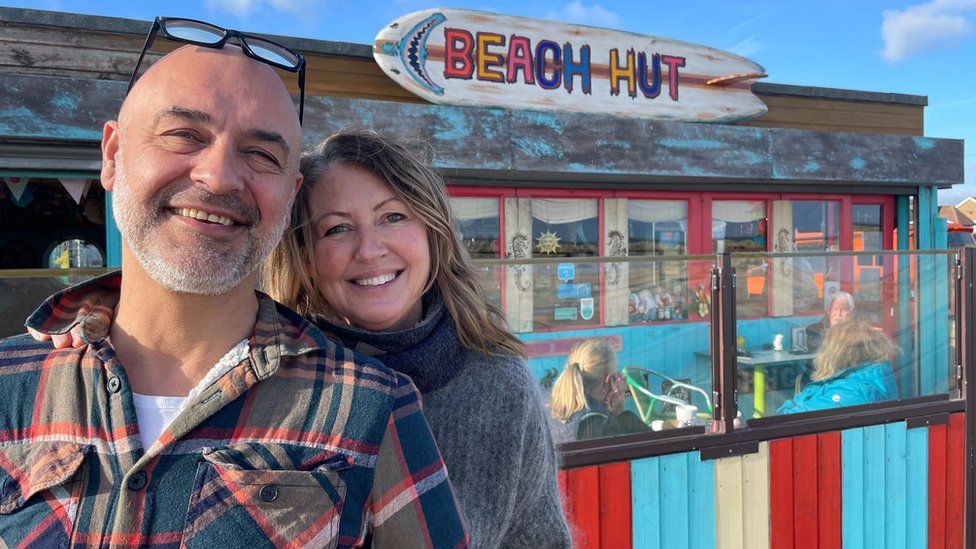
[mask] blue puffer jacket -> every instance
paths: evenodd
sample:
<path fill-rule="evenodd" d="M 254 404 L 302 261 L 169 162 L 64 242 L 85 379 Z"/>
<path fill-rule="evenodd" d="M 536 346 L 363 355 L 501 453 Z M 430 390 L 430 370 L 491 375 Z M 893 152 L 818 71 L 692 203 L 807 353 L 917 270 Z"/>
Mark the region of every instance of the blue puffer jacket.
<path fill-rule="evenodd" d="M 787 401 L 778 409 L 778 413 L 783 414 L 795 413 L 871 403 L 880 401 L 897 399 L 898 395 L 893 370 L 889 361 L 865 363 L 848 368 L 830 377 L 810 383 L 792 399 Z"/>

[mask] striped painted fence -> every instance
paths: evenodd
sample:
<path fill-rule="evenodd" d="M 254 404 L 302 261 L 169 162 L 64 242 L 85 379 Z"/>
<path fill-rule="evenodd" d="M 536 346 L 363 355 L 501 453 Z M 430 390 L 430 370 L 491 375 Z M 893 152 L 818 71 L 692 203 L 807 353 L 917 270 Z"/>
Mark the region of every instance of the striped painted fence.
<path fill-rule="evenodd" d="M 963 518 L 964 416 L 952 413 L 947 424 L 909 429 L 901 422 L 761 442 L 758 453 L 702 462 L 697 451 L 561 471 L 560 480 L 577 547 L 614 549 L 761 548 L 954 548 L 963 546 Z"/>

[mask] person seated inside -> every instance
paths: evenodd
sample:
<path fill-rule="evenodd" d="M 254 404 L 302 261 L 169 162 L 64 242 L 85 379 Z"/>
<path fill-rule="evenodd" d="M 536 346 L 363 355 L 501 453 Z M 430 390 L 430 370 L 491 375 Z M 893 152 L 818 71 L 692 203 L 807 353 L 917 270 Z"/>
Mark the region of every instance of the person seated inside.
<path fill-rule="evenodd" d="M 900 350 L 881 330 L 862 320 L 854 319 L 843 322 L 828 329 L 822 345 L 814 359 L 813 381 L 794 397 L 780 406 L 777 413 L 788 414 L 897 399 L 898 393 L 891 361 Z"/>
<path fill-rule="evenodd" d="M 806 347 L 812 352 L 816 351 L 822 344 L 826 333 L 830 327 L 851 319 L 854 315 L 855 308 L 853 296 L 849 293 L 841 291 L 835 293 L 828 303 L 826 308 L 825 315 L 817 322 L 806 327 Z"/>
<path fill-rule="evenodd" d="M 622 376 L 617 370 L 617 360 L 615 352 L 605 339 L 588 339 L 574 346 L 568 357 L 566 366 L 552 387 L 549 408 L 553 419 L 550 423 L 554 441 L 560 443 L 646 431 L 650 429 L 634 413 L 624 409 L 626 387 Z"/>

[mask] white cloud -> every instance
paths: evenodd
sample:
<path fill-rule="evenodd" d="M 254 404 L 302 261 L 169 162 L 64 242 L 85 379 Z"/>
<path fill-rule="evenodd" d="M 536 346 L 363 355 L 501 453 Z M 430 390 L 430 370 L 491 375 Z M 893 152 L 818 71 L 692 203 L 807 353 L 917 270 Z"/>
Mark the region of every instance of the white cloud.
<path fill-rule="evenodd" d="M 556 20 L 602 27 L 613 28 L 619 28 L 620 24 L 620 18 L 618 14 L 612 11 L 606 9 L 599 4 L 595 4 L 591 6 L 584 5 L 581 0 L 575 0 L 566 5 L 562 10 L 556 11 L 557 10 L 550 11 L 546 18 Z"/>
<path fill-rule="evenodd" d="M 890 62 L 896 62 L 915 52 L 932 49 L 940 44 L 951 43 L 972 33 L 973 27 L 965 15 L 976 9 L 976 0 L 933 0 L 927 3 L 910 6 L 902 10 L 884 10 L 881 30 L 884 43 L 883 57 Z"/>
<path fill-rule="evenodd" d="M 206 7 L 212 11 L 225 11 L 242 18 L 247 17 L 266 7 L 276 11 L 286 12 L 298 16 L 308 17 L 313 15 L 318 11 L 317 7 L 321 0 L 205 0 Z"/>
<path fill-rule="evenodd" d="M 742 40 L 730 48 L 729 49 L 730 52 L 746 58 L 750 58 L 764 49 L 762 42 L 758 40 L 756 34 L 753 34 Z"/>

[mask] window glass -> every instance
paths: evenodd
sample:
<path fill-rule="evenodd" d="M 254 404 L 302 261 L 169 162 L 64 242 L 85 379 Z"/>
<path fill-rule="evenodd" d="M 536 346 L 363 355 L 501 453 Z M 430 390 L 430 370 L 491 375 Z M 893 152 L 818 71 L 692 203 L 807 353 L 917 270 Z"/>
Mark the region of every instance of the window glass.
<path fill-rule="evenodd" d="M 598 324 L 600 320 L 600 286 L 598 262 L 540 265 L 534 270 L 533 291 L 534 324 L 536 328 L 556 328 Z M 561 258 L 595 257 L 599 255 L 599 201 L 595 199 L 555 199 L 533 198 L 531 204 L 532 232 L 532 256 L 536 258 Z"/>
<path fill-rule="evenodd" d="M 629 294 L 629 322 L 653 322 L 688 319 L 692 315 L 696 288 L 688 288 L 687 261 L 663 261 L 633 264 L 628 267 Z M 628 251 L 630 256 L 678 256 L 687 254 L 687 202 L 682 200 L 646 200 L 630 199 L 627 204 L 628 214 Z"/>
<path fill-rule="evenodd" d="M 885 309 L 893 314 L 879 323 L 863 313 L 863 304 L 845 290 L 839 290 L 823 314 L 758 318 L 736 313 L 738 341 L 738 403 L 744 417 L 759 417 L 830 409 L 947 393 L 951 385 L 956 320 L 953 308 L 955 285 L 949 283 L 954 267 L 953 254 L 893 255 L 889 252 L 880 252 L 871 259 L 873 264 L 891 266 L 880 271 L 878 284 L 894 288 L 884 297 Z M 840 288 L 853 288 L 859 257 L 839 256 L 835 258 Z"/>
<path fill-rule="evenodd" d="M 460 241 L 473 259 L 498 259 L 501 255 L 500 244 L 500 199 L 493 197 L 451 197 L 450 202 L 457 226 Z M 502 309 L 502 289 L 504 277 L 500 269 L 485 266 L 481 266 L 478 273 L 490 304 Z"/>
<path fill-rule="evenodd" d="M 767 250 L 766 205 L 765 201 L 723 200 L 712 201 L 712 248 L 715 253 L 734 252 L 763 252 Z M 763 315 L 767 314 L 768 280 L 768 263 L 762 259 L 734 259 L 733 263 L 738 279 L 736 297 L 740 314 L 753 315 Z"/>
<path fill-rule="evenodd" d="M 839 251 L 840 204 L 836 201 L 792 201 L 792 245 L 787 245 L 788 251 L 805 252 Z M 836 258 L 829 258 L 813 255 L 792 260 L 793 293 L 792 297 L 794 314 L 822 311 L 829 297 L 841 289 Z"/>
<path fill-rule="evenodd" d="M 457 225 L 460 240 L 473 259 L 496 259 L 500 257 L 500 229 L 499 198 L 493 198 L 451 197 L 450 201 Z"/>
<path fill-rule="evenodd" d="M 49 295 L 88 278 L 68 271 L 64 276 L 52 276 L 45 273 L 5 273 L 4 270 L 100 268 L 105 266 L 105 193 L 96 180 L 71 179 L 0 177 L 0 338 L 25 332 L 23 322 Z"/>
<path fill-rule="evenodd" d="M 601 327 L 555 334 L 530 334 L 527 343 L 530 347 L 528 366 L 546 392 L 547 406 L 553 438 L 557 443 L 691 427 L 708 429 L 712 424 L 713 404 L 711 350 L 711 321 L 707 311 L 702 321 L 688 322 L 654 323 L 629 328 Z M 661 259 L 649 258 L 627 262 L 632 272 L 658 269 L 655 263 L 668 262 Z M 714 267 L 714 259 L 686 260 L 690 272 L 708 272 Z M 707 309 L 710 304 L 708 295 L 703 297 L 702 307 Z M 610 301 L 613 290 L 608 289 L 607 297 Z"/>
<path fill-rule="evenodd" d="M 873 322 L 882 322 L 882 273 L 883 265 L 879 256 L 859 256 L 854 267 L 854 278 L 852 290 L 859 313 Z M 883 249 L 882 206 L 877 204 L 856 204 L 852 206 L 853 251 L 878 251 Z"/>
<path fill-rule="evenodd" d="M 26 179 L 13 177 L 0 179 L 0 269 L 34 269 L 51 268 L 49 253 L 54 247 L 67 240 L 77 239 L 94 246 L 101 251 L 105 251 L 105 193 L 95 180 Z M 81 267 L 98 262 L 93 254 L 73 246 L 69 253 L 73 253 L 69 267 Z"/>

